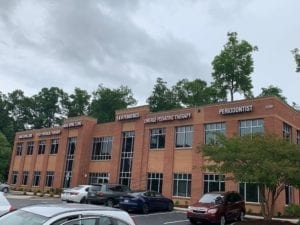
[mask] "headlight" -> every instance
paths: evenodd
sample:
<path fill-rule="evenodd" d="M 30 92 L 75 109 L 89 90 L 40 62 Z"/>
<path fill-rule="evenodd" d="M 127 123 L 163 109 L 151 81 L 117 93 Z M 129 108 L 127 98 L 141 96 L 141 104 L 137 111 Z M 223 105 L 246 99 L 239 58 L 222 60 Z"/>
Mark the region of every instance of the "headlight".
<path fill-rule="evenodd" d="M 208 209 L 208 211 L 206 211 L 210 214 L 214 214 L 217 213 L 218 209 L 216 208 L 211 208 L 213 209 Z"/>
<path fill-rule="evenodd" d="M 193 211 L 194 207 L 190 206 L 188 206 L 188 211 Z"/>

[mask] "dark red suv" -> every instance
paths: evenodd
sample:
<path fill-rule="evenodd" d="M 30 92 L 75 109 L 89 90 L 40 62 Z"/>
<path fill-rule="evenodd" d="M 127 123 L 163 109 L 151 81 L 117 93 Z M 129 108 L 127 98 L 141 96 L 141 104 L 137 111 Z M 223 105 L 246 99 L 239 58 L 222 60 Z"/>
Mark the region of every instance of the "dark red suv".
<path fill-rule="evenodd" d="M 213 192 L 207 193 L 202 196 L 198 202 L 188 207 L 187 217 L 193 225 L 199 222 L 204 222 L 215 223 L 223 225 L 228 221 L 243 220 L 245 213 L 245 203 L 243 199 L 239 193 L 231 191 L 232 192 Z"/>

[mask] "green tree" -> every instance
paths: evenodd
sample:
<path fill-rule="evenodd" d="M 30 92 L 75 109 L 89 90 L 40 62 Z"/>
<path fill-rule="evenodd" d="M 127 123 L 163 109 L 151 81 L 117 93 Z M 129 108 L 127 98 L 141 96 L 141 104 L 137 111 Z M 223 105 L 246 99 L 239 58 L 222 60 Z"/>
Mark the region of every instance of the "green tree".
<path fill-rule="evenodd" d="M 14 138 L 15 129 L 14 126 L 14 121 L 12 117 L 10 115 L 9 108 L 6 96 L 0 92 L 0 132 L 1 132 L 5 135 L 9 142 L 9 143 L 13 144 Z"/>
<path fill-rule="evenodd" d="M 9 168 L 10 158 L 11 153 L 11 149 L 10 145 L 8 141 L 4 135 L 4 134 L 0 132 L 0 181 L 6 181 L 8 177 L 7 178 Z"/>
<path fill-rule="evenodd" d="M 296 72 L 300 72 L 300 52 L 298 48 L 294 48 L 296 49 L 292 50 L 292 52 L 294 56 L 294 58 L 296 62 Z"/>
<path fill-rule="evenodd" d="M 173 89 L 176 93 L 178 97 L 178 99 L 182 104 L 183 105 L 189 107 L 199 106 L 211 103 L 217 102 L 217 99 L 215 89 L 211 87 L 208 87 L 206 82 L 199 79 L 196 79 L 192 81 L 186 80 L 188 79 L 184 79 L 177 82 Z"/>
<path fill-rule="evenodd" d="M 97 118 L 98 122 L 102 123 L 105 122 L 110 122 L 115 120 L 115 111 L 119 109 L 123 109 L 128 107 L 129 106 L 134 105 L 138 102 L 134 99 L 131 89 L 130 89 L 126 86 L 120 86 L 120 88 L 116 89 L 111 89 L 107 88 L 102 85 L 99 85 L 98 89 L 94 92 L 93 93 L 93 97 L 90 108 L 89 115 L 93 116 L 93 117 Z"/>
<path fill-rule="evenodd" d="M 253 65 L 252 52 L 258 50 L 256 46 L 253 46 L 244 40 L 240 41 L 237 40 L 237 32 L 230 32 L 226 35 L 228 36 L 228 41 L 219 55 L 215 56 L 215 57 L 212 63 L 213 67 L 213 71 L 212 75 L 214 79 L 213 86 L 217 89 L 219 94 L 224 98 L 226 98 L 228 90 L 232 102 L 234 99 L 234 93 L 238 92 L 242 94 L 246 97 L 252 97 L 251 89 L 253 88 L 251 79 L 250 74 L 254 71 Z"/>
<path fill-rule="evenodd" d="M 90 105 L 90 101 L 91 95 L 89 95 L 87 91 L 79 88 L 75 88 L 74 93 L 75 94 L 71 94 L 64 102 L 67 112 L 67 116 L 70 117 L 74 117 L 83 115 L 87 115 Z"/>
<path fill-rule="evenodd" d="M 260 201 L 263 217 L 264 215 L 265 220 L 270 220 L 274 214 L 274 207 L 280 193 L 284 190 L 286 185 L 290 185 L 296 187 L 300 187 L 300 146 L 285 140 L 283 138 L 273 135 L 251 135 L 247 136 L 228 138 L 221 136 L 217 137 L 219 145 L 205 145 L 199 148 L 203 154 L 210 162 L 206 168 L 212 171 L 218 172 L 226 174 L 226 179 L 232 179 L 238 182 L 248 182 L 255 183 L 259 186 L 260 196 Z"/>
<path fill-rule="evenodd" d="M 259 97 L 268 96 L 275 96 L 279 97 L 282 101 L 287 102 L 286 100 L 287 100 L 285 96 L 282 95 L 282 90 L 278 87 L 276 87 L 272 85 L 268 86 L 270 87 L 265 88 L 261 88 L 262 90 L 261 95 L 260 93 Z"/>
<path fill-rule="evenodd" d="M 147 99 L 147 103 L 148 103 L 152 112 L 155 112 L 179 108 L 181 107 L 175 90 L 171 90 L 166 86 L 167 82 L 163 81 L 163 79 L 161 78 L 157 78 L 156 83 L 154 86 L 151 96 Z"/>

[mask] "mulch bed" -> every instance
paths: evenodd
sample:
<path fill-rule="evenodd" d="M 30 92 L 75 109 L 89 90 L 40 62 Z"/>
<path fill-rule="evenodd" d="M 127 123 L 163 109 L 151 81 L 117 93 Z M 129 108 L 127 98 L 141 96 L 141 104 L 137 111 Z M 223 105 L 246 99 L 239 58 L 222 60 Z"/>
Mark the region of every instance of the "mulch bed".
<path fill-rule="evenodd" d="M 273 221 L 257 220 L 247 220 L 243 221 L 235 222 L 234 225 L 296 225 L 292 223 L 287 221 L 279 221 L 271 220 Z"/>

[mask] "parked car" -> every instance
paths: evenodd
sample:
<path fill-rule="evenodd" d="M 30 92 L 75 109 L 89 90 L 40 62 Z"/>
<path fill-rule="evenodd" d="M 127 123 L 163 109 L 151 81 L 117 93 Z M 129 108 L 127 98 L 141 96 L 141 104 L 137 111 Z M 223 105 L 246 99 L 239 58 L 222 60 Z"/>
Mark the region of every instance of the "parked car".
<path fill-rule="evenodd" d="M 111 207 L 112 207 L 118 204 L 119 204 L 120 197 L 124 196 L 131 192 L 131 190 L 127 186 L 119 184 L 95 184 L 90 187 L 88 192 L 87 199 L 87 203 L 104 204 Z"/>
<path fill-rule="evenodd" d="M 62 201 L 71 202 L 82 203 L 86 203 L 87 195 L 89 189 L 91 185 L 80 185 L 73 188 L 63 190 L 63 191 L 61 194 L 61 199 Z"/>
<path fill-rule="evenodd" d="M 70 225 L 99 225 L 97 224 L 106 225 L 135 225 L 135 223 L 128 213 L 122 210 L 108 207 L 92 205 L 73 203 L 75 204 L 45 204 L 33 205 L 21 208 L 12 212 L 7 214 L 0 217 L 0 224 L 3 225 Z"/>
<path fill-rule="evenodd" d="M 125 210 L 128 211 L 139 211 L 146 214 L 150 211 L 156 211 L 163 210 L 172 211 L 174 206 L 174 204 L 172 200 L 168 198 L 163 196 L 162 194 L 152 191 L 147 191 L 143 192 L 137 192 L 131 193 L 123 197 L 121 197 L 119 204 L 120 208 Z"/>
<path fill-rule="evenodd" d="M 0 191 L 4 192 L 5 193 L 9 192 L 10 188 L 10 186 L 6 183 L 1 183 L 0 181 Z"/>
<path fill-rule="evenodd" d="M 4 214 L 13 210 L 13 208 L 7 199 L 4 195 L 3 192 L 0 192 L 0 216 Z"/>
<path fill-rule="evenodd" d="M 187 216 L 191 223 L 195 224 L 198 222 L 202 222 L 217 223 L 221 225 L 225 225 L 226 221 L 243 220 L 245 213 L 245 203 L 243 199 L 238 192 L 214 192 L 208 193 L 203 195 L 198 202 L 188 207 Z"/>

